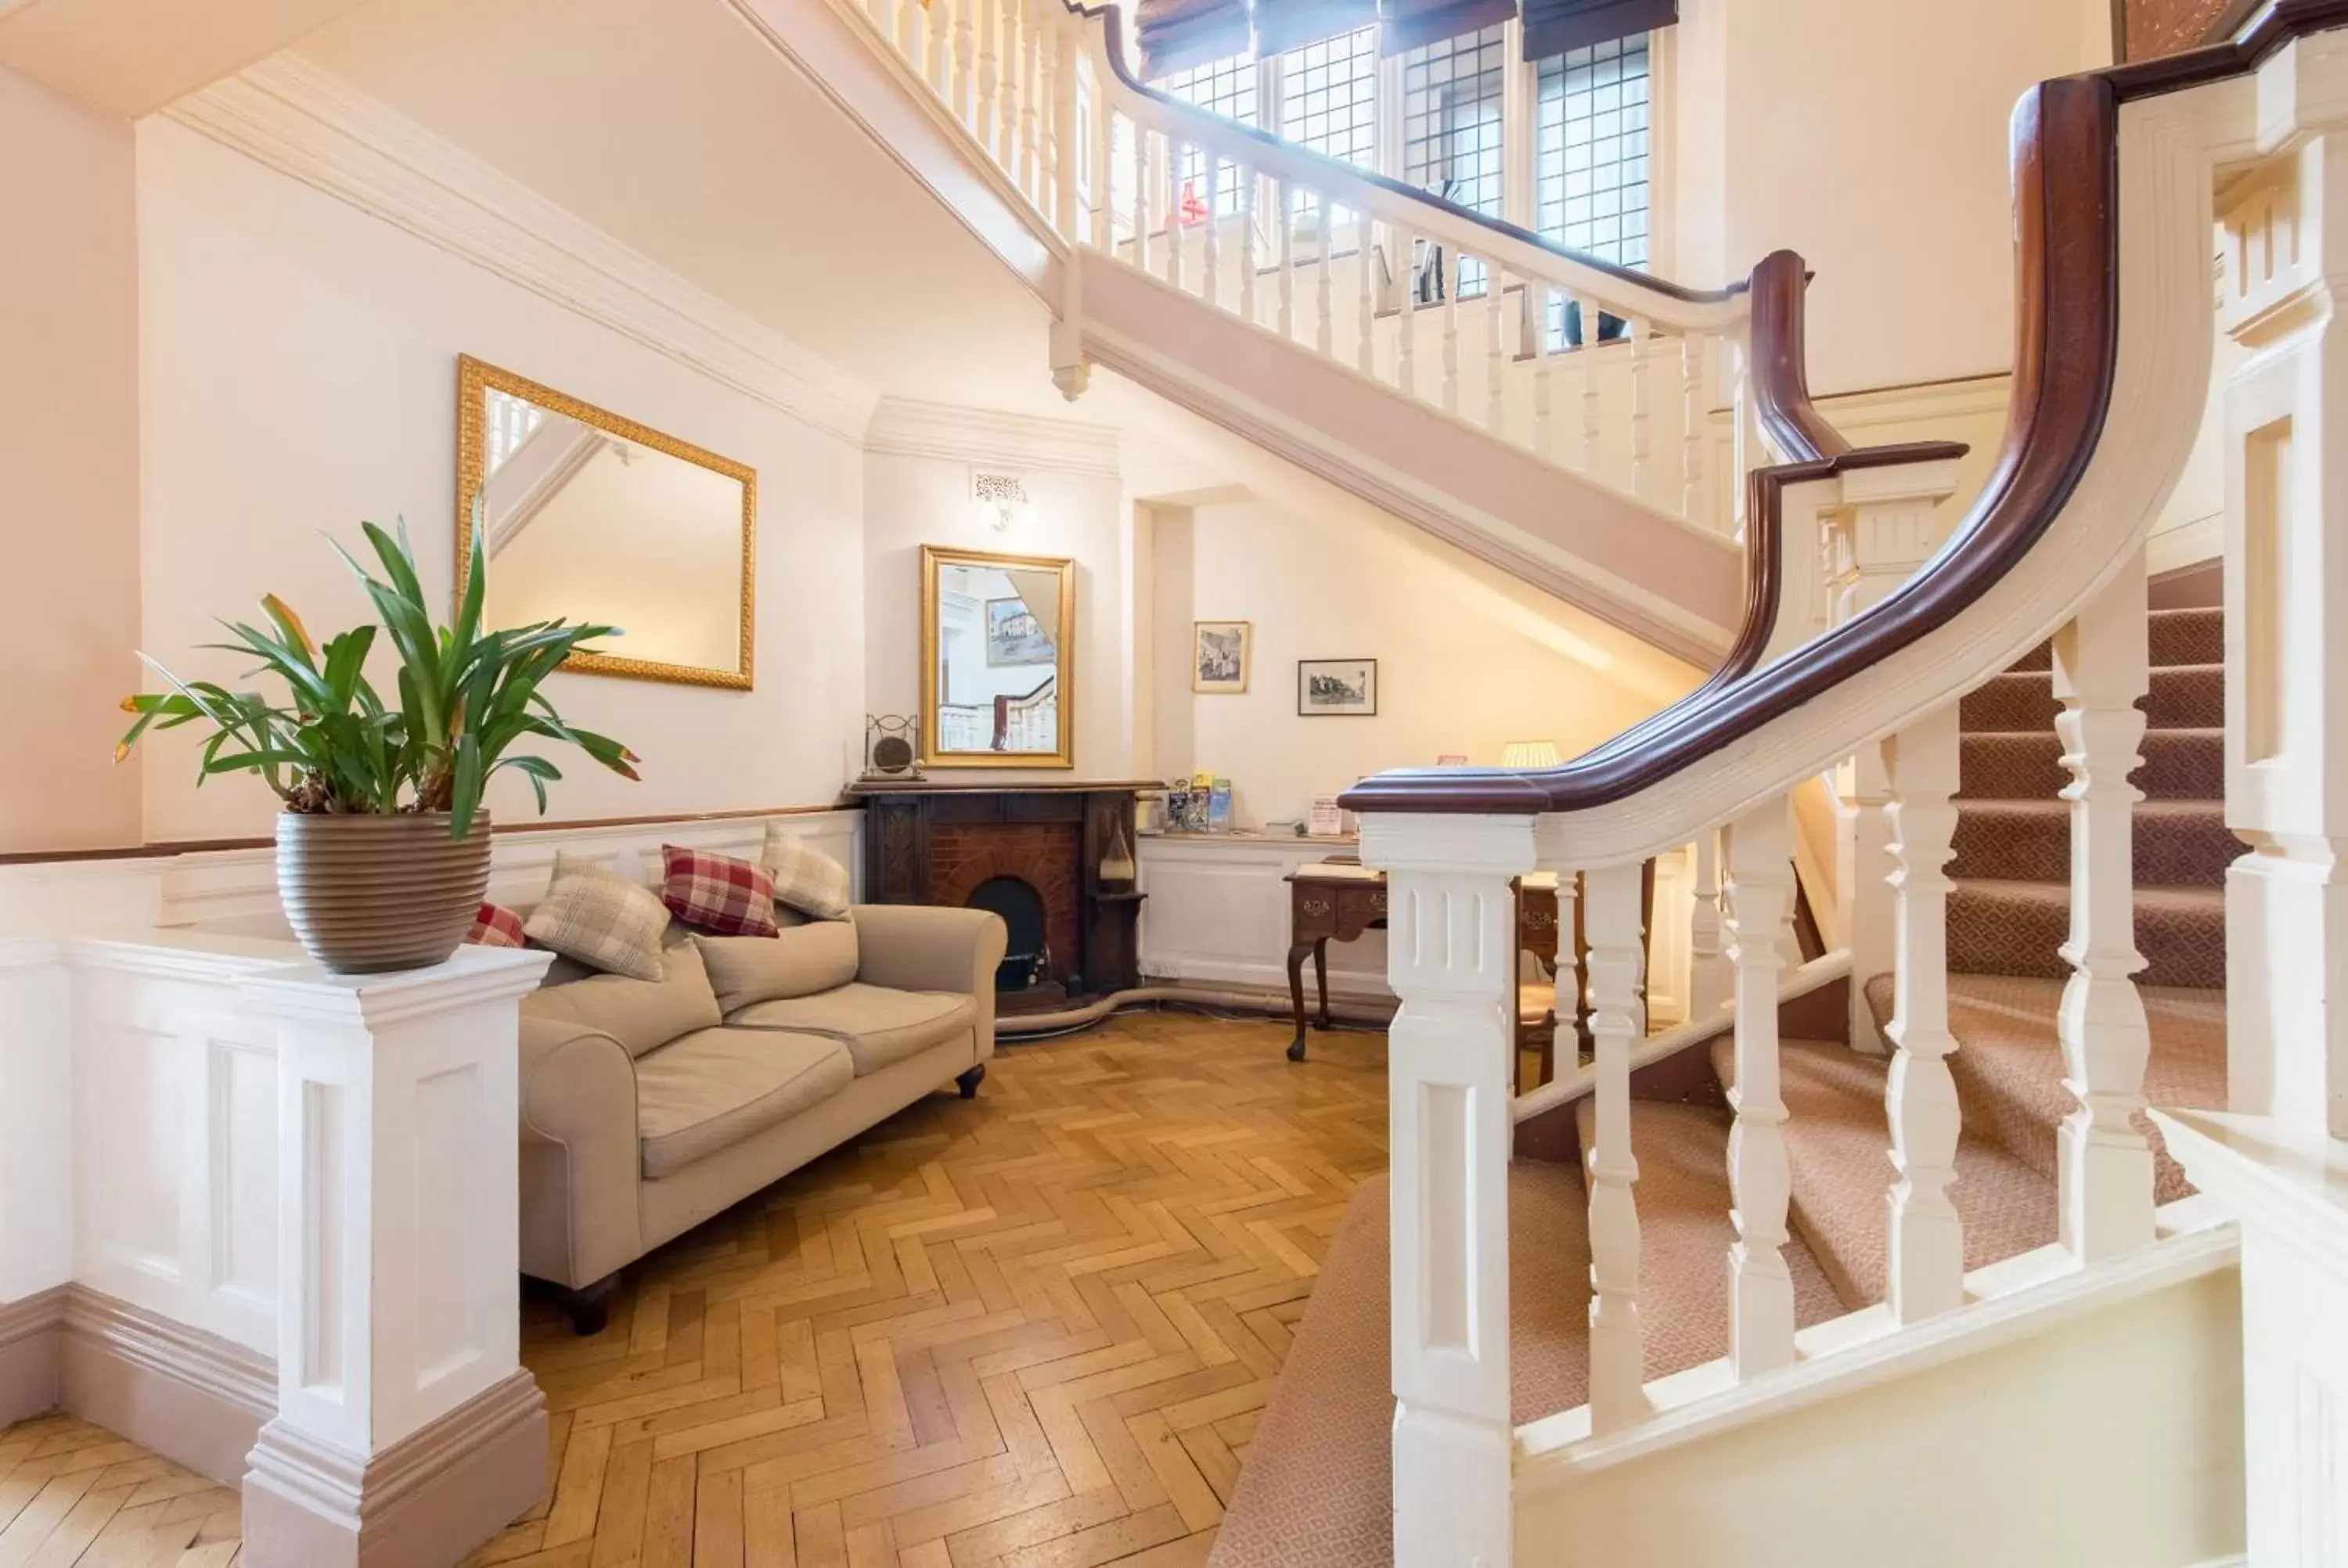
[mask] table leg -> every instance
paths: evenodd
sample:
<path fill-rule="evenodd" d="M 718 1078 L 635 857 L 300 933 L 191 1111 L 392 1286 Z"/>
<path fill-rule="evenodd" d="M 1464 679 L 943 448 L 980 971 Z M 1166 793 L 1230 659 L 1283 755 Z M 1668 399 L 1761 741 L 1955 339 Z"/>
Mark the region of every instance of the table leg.
<path fill-rule="evenodd" d="M 1286 962 L 1296 1035 L 1285 1052 L 1289 1061 L 1302 1062 L 1305 1058 L 1307 1016 L 1303 984 L 1303 962 L 1306 953 L 1317 947 L 1313 942 L 1292 943 Z"/>
<path fill-rule="evenodd" d="M 1318 1028 L 1324 1032 L 1334 1028 L 1330 1010 L 1326 958 L 1328 938 L 1324 938 L 1316 941 L 1313 946 L 1314 970 L 1319 999 Z"/>

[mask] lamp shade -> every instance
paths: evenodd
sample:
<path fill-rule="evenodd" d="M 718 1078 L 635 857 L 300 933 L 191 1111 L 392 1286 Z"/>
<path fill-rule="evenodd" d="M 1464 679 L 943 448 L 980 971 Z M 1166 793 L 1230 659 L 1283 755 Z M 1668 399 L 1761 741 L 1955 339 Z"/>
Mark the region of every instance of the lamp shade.
<path fill-rule="evenodd" d="M 1511 769 L 1540 769 L 1556 766 L 1560 759 L 1556 743 L 1550 740 L 1511 741 L 1505 744 L 1501 766 Z"/>

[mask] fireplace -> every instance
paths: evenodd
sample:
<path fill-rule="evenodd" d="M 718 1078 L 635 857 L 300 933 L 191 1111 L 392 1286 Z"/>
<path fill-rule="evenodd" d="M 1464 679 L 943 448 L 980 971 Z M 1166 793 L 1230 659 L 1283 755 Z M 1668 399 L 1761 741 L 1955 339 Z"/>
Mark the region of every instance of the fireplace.
<path fill-rule="evenodd" d="M 997 979 L 999 1005 L 1006 1011 L 1056 1007 L 1070 998 L 1106 994 L 1138 984 L 1136 920 L 1141 896 L 1133 886 L 1133 811 L 1138 792 L 1159 787 L 1148 782 L 1041 784 L 943 784 L 925 779 L 861 783 L 850 791 L 865 807 L 865 897 L 871 901 L 987 908 L 1004 917 L 1011 936 Z"/>
<path fill-rule="evenodd" d="M 986 877 L 963 901 L 963 907 L 991 911 L 1004 918 L 1007 930 L 1006 954 L 996 973 L 995 987 L 998 992 L 1019 992 L 1047 979 L 1052 952 L 1046 935 L 1046 906 L 1034 886 L 1019 876 L 1004 875 Z"/>

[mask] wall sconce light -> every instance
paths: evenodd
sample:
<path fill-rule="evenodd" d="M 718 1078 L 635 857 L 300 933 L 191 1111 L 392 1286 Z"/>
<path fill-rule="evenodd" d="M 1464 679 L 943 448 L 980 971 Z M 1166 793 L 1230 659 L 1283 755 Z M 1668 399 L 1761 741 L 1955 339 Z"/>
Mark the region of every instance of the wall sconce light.
<path fill-rule="evenodd" d="M 997 533 L 1010 533 L 1015 526 L 1024 528 L 1033 524 L 1036 512 L 1020 476 L 972 470 L 971 498 L 974 512 L 984 526 Z"/>
<path fill-rule="evenodd" d="M 1501 766 L 1514 770 L 1545 769 L 1556 766 L 1560 760 L 1557 745 L 1552 740 L 1511 741 L 1505 743 Z"/>

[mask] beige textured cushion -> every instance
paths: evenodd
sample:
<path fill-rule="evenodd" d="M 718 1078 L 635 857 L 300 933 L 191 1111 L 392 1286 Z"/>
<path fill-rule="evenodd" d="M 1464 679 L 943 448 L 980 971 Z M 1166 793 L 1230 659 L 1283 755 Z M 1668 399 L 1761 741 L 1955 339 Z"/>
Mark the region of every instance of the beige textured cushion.
<path fill-rule="evenodd" d="M 529 916 L 524 931 L 530 940 L 606 972 L 653 982 L 662 979 L 661 940 L 670 920 L 669 912 L 652 890 L 581 857 L 558 852 L 548 895 Z"/>
<path fill-rule="evenodd" d="M 695 942 L 707 967 L 710 983 L 725 1013 L 771 999 L 801 997 L 845 985 L 855 978 L 859 963 L 857 927 L 849 921 L 819 921 L 793 927 L 771 937 L 695 937 Z"/>
<path fill-rule="evenodd" d="M 825 1101 L 852 1081 L 855 1070 L 839 1044 L 816 1036 L 716 1027 L 687 1035 L 637 1061 L 637 1105 L 643 1175 L 657 1180 Z"/>
<path fill-rule="evenodd" d="M 731 1014 L 731 1024 L 827 1036 L 841 1042 L 853 1059 L 858 1076 L 877 1071 L 973 1029 L 978 1020 L 975 1000 L 966 994 L 894 990 L 859 982 L 815 995 L 762 1002 Z"/>
<path fill-rule="evenodd" d="M 615 974 L 602 974 L 541 988 L 525 997 L 520 1004 L 524 1018 L 574 1022 L 611 1035 L 633 1057 L 641 1058 L 681 1036 L 723 1023 L 722 1012 L 699 950 L 680 926 L 658 951 L 664 961 L 663 978 L 649 981 Z"/>
<path fill-rule="evenodd" d="M 851 886 L 848 870 L 828 855 L 782 829 L 780 824 L 769 823 L 760 863 L 774 876 L 776 902 L 820 920 L 844 918 L 850 907 Z"/>

